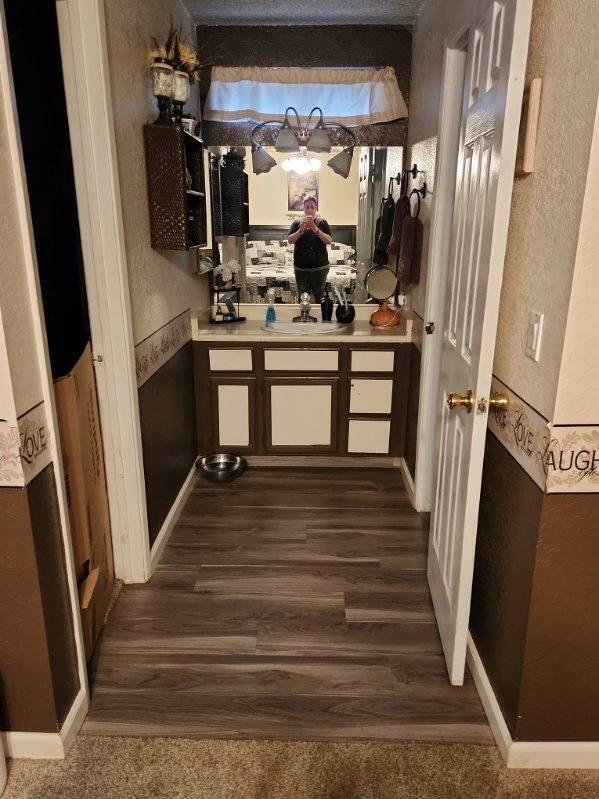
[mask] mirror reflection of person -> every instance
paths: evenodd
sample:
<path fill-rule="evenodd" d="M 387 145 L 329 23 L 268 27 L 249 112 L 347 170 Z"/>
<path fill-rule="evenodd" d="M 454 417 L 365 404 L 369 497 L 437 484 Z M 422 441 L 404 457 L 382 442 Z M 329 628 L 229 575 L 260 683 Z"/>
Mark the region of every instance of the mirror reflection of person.
<path fill-rule="evenodd" d="M 288 235 L 288 242 L 294 245 L 294 268 L 299 298 L 305 292 L 313 295 L 315 302 L 320 302 L 323 296 L 329 269 L 327 246 L 332 240 L 331 230 L 327 221 L 317 213 L 317 200 L 309 195 L 304 201 L 304 219 L 293 220 Z"/>

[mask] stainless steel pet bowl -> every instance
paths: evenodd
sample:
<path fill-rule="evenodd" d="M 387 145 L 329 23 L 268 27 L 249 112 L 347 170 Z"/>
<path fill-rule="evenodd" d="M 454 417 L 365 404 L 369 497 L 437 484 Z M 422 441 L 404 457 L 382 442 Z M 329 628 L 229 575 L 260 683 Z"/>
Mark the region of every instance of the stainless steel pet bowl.
<path fill-rule="evenodd" d="M 196 460 L 196 467 L 201 474 L 208 479 L 213 481 L 222 483 L 232 481 L 241 475 L 247 469 L 247 462 L 244 457 L 231 454 L 212 454 L 200 457 Z"/>

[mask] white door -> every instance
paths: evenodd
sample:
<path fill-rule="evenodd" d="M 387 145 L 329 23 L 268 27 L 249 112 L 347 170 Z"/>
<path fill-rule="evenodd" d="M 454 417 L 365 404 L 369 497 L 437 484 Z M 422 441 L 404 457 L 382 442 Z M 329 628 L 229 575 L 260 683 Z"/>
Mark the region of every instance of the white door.
<path fill-rule="evenodd" d="M 478 13 L 470 28 L 464 92 L 443 335 L 436 447 L 438 466 L 428 557 L 428 577 L 451 684 L 463 684 L 478 512 L 494 348 L 514 170 L 532 4 L 532 0 L 479 0 Z M 462 405 L 451 409 L 448 401 L 451 394 L 463 396 Z"/>

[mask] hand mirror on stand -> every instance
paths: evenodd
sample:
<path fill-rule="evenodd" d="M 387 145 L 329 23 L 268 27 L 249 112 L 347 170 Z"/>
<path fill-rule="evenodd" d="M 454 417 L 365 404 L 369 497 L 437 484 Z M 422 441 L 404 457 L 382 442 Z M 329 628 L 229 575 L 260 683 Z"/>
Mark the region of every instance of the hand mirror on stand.
<path fill-rule="evenodd" d="M 392 327 L 396 326 L 400 323 L 401 319 L 400 315 L 394 310 L 390 308 L 388 300 L 394 296 L 397 286 L 397 278 L 395 272 L 390 268 L 386 266 L 373 266 L 367 273 L 365 279 L 365 286 L 368 293 L 371 297 L 379 302 L 379 308 L 371 315 L 370 324 L 376 327 Z"/>

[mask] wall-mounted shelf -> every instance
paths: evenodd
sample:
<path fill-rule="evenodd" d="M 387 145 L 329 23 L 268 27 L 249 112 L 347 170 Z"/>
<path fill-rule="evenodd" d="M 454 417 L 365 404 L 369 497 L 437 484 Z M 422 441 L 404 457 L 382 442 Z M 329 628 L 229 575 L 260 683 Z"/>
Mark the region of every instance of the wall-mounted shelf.
<path fill-rule="evenodd" d="M 176 125 L 147 124 L 144 129 L 151 241 L 153 249 L 178 250 L 187 250 L 208 247 L 206 196 L 204 168 L 204 149 L 202 141 Z"/>

